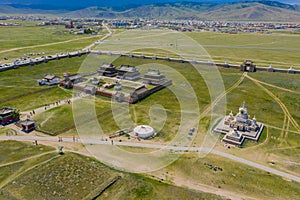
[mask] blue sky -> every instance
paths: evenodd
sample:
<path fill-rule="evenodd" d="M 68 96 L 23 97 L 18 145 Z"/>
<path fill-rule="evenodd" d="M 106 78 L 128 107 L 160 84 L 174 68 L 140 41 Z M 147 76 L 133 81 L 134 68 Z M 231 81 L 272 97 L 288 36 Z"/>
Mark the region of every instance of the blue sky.
<path fill-rule="evenodd" d="M 9 3 L 12 4 L 43 4 L 69 8 L 76 7 L 101 6 L 116 6 L 132 4 L 147 4 L 156 3 L 171 2 L 175 2 L 184 1 L 182 0 L 0 0 L 0 3 L 5 4 Z M 238 0 L 185 0 L 185 1 L 206 2 L 227 2 L 240 1 Z M 300 4 L 300 0 L 276 0 L 278 1 L 288 3 L 296 3 Z"/>

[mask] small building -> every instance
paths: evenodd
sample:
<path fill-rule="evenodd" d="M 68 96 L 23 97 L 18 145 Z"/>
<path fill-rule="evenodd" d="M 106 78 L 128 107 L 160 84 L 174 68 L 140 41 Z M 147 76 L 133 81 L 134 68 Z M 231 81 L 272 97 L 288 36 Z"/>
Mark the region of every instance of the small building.
<path fill-rule="evenodd" d="M 101 65 L 97 71 L 98 72 L 100 76 L 115 77 L 118 73 L 118 72 L 115 66 L 111 64 L 103 64 L 102 67 Z"/>
<path fill-rule="evenodd" d="M 95 94 L 97 90 L 96 91 L 96 87 L 88 85 L 85 85 L 84 88 L 84 92 L 87 94 L 94 95 Z"/>
<path fill-rule="evenodd" d="M 117 78 L 122 79 L 133 81 L 135 81 L 139 79 L 140 79 L 140 73 L 138 69 L 134 66 L 126 65 L 120 65 L 122 66 L 118 69 L 118 73 Z"/>
<path fill-rule="evenodd" d="M 125 98 L 125 94 L 121 92 L 117 92 L 113 94 L 113 99 L 117 102 L 122 102 L 126 100 L 124 100 Z"/>
<path fill-rule="evenodd" d="M 63 86 L 68 89 L 73 88 L 74 84 L 82 82 L 84 80 L 82 76 L 78 74 L 75 74 L 71 75 L 67 73 L 64 74 L 65 79 L 64 80 L 60 82 L 60 86 Z"/>
<path fill-rule="evenodd" d="M 153 137 L 155 135 L 155 131 L 151 126 L 145 125 L 142 125 L 135 127 L 133 131 L 134 135 L 135 136 L 139 138 L 146 139 Z"/>
<path fill-rule="evenodd" d="M 99 85 L 100 82 L 98 78 L 94 77 L 91 81 L 92 84 L 95 85 Z"/>
<path fill-rule="evenodd" d="M 295 74 L 295 70 L 293 66 L 291 66 L 288 71 L 289 74 Z"/>
<path fill-rule="evenodd" d="M 59 77 L 53 74 L 46 74 L 42 80 L 38 80 L 39 85 L 47 85 L 51 86 L 52 85 L 59 84 L 60 80 L 61 81 Z"/>
<path fill-rule="evenodd" d="M 254 64 L 251 60 L 247 60 L 240 65 L 240 70 L 246 72 L 256 72 L 256 65 L 254 65 Z"/>
<path fill-rule="evenodd" d="M 117 91 L 121 91 L 122 90 L 122 86 L 120 82 L 116 82 L 115 86 L 114 87 L 115 90 Z"/>
<path fill-rule="evenodd" d="M 273 64 L 270 64 L 268 69 L 266 70 L 269 72 L 274 72 L 275 71 L 272 65 Z"/>
<path fill-rule="evenodd" d="M 148 72 L 143 75 L 143 82 L 144 84 L 161 85 L 165 82 L 166 78 L 165 76 L 161 74 L 159 70 L 157 70 L 149 69 Z"/>
<path fill-rule="evenodd" d="M 35 121 L 33 120 L 28 119 L 20 122 L 18 123 L 21 125 L 22 129 L 22 131 L 28 133 L 34 130 L 35 130 Z"/>
<path fill-rule="evenodd" d="M 5 108 L 0 109 L 0 125 L 3 125 L 4 126 L 14 122 L 18 121 L 20 116 L 18 112 L 14 109 L 7 107 L 3 107 Z"/>
<path fill-rule="evenodd" d="M 130 98 L 129 102 L 132 103 L 136 103 L 136 102 L 145 98 L 150 94 L 148 89 L 144 86 L 146 85 L 141 85 L 141 86 L 134 88 L 130 94 Z"/>

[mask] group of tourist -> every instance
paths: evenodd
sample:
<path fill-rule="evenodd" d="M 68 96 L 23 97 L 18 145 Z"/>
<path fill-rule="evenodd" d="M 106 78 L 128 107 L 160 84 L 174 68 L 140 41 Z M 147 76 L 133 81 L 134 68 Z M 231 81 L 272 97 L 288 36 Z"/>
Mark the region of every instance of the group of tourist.
<path fill-rule="evenodd" d="M 29 118 L 34 115 L 36 114 L 35 111 L 36 110 L 32 110 L 29 114 L 28 118 Z"/>

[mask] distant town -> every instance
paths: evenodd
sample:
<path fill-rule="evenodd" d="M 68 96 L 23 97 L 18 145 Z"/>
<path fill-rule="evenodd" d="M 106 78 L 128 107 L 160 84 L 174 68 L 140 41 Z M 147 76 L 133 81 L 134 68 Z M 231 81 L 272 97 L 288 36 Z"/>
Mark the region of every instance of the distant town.
<path fill-rule="evenodd" d="M 169 20 L 147 19 L 140 18 L 134 19 L 111 19 L 89 18 L 46 17 L 32 16 L 0 16 L 0 21 L 19 20 L 29 20 L 37 22 L 37 26 L 60 25 L 64 25 L 71 30 L 72 28 L 79 29 L 90 27 L 101 27 L 101 23 L 104 21 L 113 28 L 135 29 L 139 28 L 154 29 L 166 28 L 168 29 L 186 32 L 187 31 L 202 31 L 221 32 L 234 34 L 243 32 L 254 33 L 260 33 L 269 34 L 275 31 L 287 31 L 295 33 L 300 33 L 300 23 L 264 22 L 251 22 L 217 21 L 186 20 Z M 0 26 L 18 26 L 21 24 L 11 23 L 0 23 Z M 78 33 L 84 33 L 83 31 Z M 71 31 L 70 33 L 75 33 Z"/>

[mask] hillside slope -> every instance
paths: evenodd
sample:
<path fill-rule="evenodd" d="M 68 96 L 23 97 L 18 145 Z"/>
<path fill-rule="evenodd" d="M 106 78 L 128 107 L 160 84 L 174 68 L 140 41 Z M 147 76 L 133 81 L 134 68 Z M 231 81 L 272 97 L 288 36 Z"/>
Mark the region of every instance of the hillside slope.
<path fill-rule="evenodd" d="M 300 10 L 298 6 L 294 6 L 271 1 L 269 2 L 259 2 L 247 2 L 224 4 L 198 3 L 183 3 L 161 4 L 144 5 L 120 10 L 112 8 L 100 9 L 95 7 L 91 10 L 84 9 L 84 11 L 80 10 L 74 11 L 66 14 L 66 16 L 73 17 L 83 16 L 82 13 L 86 16 L 93 16 L 101 18 L 133 18 L 138 17 L 145 18 L 168 19 L 187 19 L 210 20 L 237 20 L 246 21 L 244 20 L 253 21 L 293 21 L 295 22 L 300 21 Z"/>
<path fill-rule="evenodd" d="M 262 21 L 273 21 L 296 22 L 300 21 L 300 5 L 294 5 L 286 4 L 274 1 L 253 1 L 251 2 L 225 3 L 221 4 L 213 3 L 177 2 L 179 3 L 164 3 L 136 6 L 138 5 L 132 5 L 116 7 L 99 7 L 95 6 L 82 9 L 69 11 L 65 10 L 51 10 L 35 9 L 28 7 L 17 7 L 6 5 L 0 5 L 0 14 L 54 14 L 67 17 L 87 17 L 110 18 L 144 18 L 167 19 L 185 19 L 208 20 L 217 20 Z"/>

